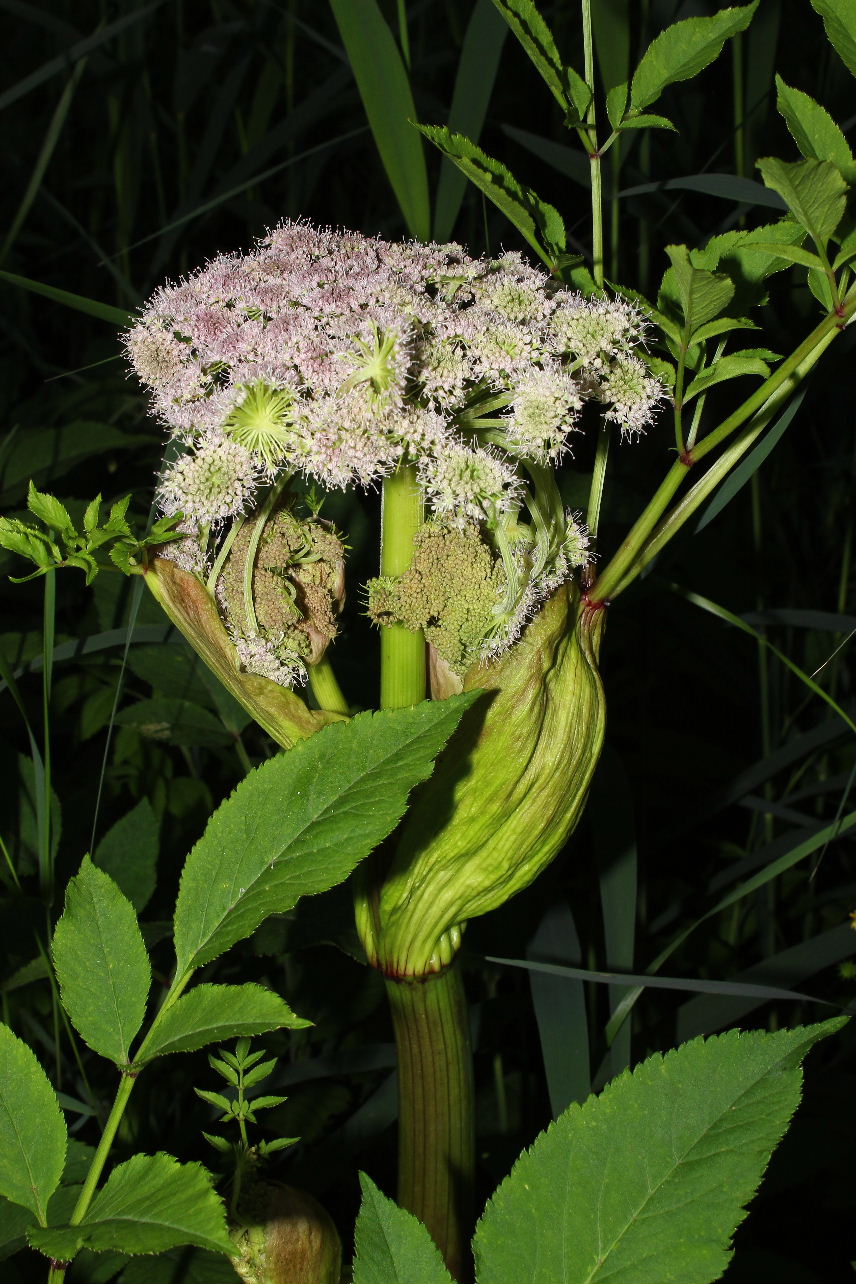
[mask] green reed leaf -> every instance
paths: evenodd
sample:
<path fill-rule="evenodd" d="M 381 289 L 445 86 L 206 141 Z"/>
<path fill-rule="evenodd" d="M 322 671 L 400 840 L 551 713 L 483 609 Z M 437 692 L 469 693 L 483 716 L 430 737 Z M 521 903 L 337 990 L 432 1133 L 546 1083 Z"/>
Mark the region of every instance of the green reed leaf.
<path fill-rule="evenodd" d="M 417 115 L 406 68 L 388 25 L 376 0 L 362 0 L 358 6 L 347 0 L 331 0 L 331 7 L 355 77 L 360 95 L 383 165 L 399 204 L 410 235 L 426 242 L 430 237 L 430 208 L 427 175 L 422 143 L 411 123 Z"/>

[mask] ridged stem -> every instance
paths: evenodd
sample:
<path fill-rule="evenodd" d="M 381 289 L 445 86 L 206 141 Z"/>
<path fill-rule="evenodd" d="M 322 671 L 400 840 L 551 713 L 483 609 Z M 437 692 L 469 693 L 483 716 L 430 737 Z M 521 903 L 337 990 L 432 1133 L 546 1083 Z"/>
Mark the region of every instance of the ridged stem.
<path fill-rule="evenodd" d="M 382 525 L 380 570 L 381 576 L 400 576 L 409 567 L 413 554 L 413 537 L 424 520 L 424 500 L 413 465 L 402 465 L 396 472 L 384 480 L 382 495 Z M 423 633 L 412 631 L 400 625 L 390 625 L 381 629 L 381 707 L 385 709 L 411 706 L 424 699 L 426 692 L 426 648 Z"/>
<path fill-rule="evenodd" d="M 399 1091 L 399 1177 L 398 1202 L 426 1225 L 455 1279 L 464 1280 L 472 1273 L 469 1250 L 475 1158 L 472 1061 L 467 1008 L 460 971 L 455 963 L 444 971 L 421 981 L 387 981 L 398 1055 Z"/>

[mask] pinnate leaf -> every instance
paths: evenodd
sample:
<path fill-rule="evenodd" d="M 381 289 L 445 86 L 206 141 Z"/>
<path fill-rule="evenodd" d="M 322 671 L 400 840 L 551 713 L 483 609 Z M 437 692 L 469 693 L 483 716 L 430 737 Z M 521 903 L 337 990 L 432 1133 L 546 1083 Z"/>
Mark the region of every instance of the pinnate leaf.
<path fill-rule="evenodd" d="M 353 1284 L 417 1284 L 452 1284 L 452 1279 L 437 1248 L 424 1225 L 414 1216 L 387 1198 L 365 1174 L 360 1173 L 362 1201 L 355 1229 L 355 1258 L 353 1266 Z"/>
<path fill-rule="evenodd" d="M 234 985 L 205 983 L 197 986 L 159 1014 L 145 1043 L 135 1061 L 139 1064 L 168 1053 L 192 1051 L 231 1038 L 257 1035 L 284 1027 L 292 1029 L 303 1028 L 311 1024 L 295 1015 L 286 1002 L 274 993 L 257 984 L 249 983 Z"/>
<path fill-rule="evenodd" d="M 431 774 L 433 761 L 475 696 L 470 693 L 439 702 L 425 701 L 413 708 L 361 714 L 346 722 L 332 724 L 251 772 L 213 815 L 203 835 L 189 855 L 183 871 L 175 914 L 175 940 L 179 977 L 214 958 L 251 933 L 269 914 L 288 912 L 303 895 L 315 894 L 338 884 L 392 830 L 402 816 L 410 789 Z"/>
<path fill-rule="evenodd" d="M 566 232 L 563 220 L 556 209 L 518 181 L 502 163 L 489 156 L 468 139 L 443 127 L 418 126 L 421 132 L 455 163 L 462 172 L 494 203 L 517 229 L 544 262 L 550 267 L 560 250 L 564 250 L 566 243 Z"/>
<path fill-rule="evenodd" d="M 0 1023 L 0 1195 L 30 1210 L 41 1224 L 45 1225 L 48 1201 L 59 1185 L 65 1163 L 67 1139 L 66 1126 L 56 1095 L 33 1051 L 5 1025 Z"/>
<path fill-rule="evenodd" d="M 765 378 L 769 376 L 770 370 L 763 357 L 735 353 L 720 357 L 711 367 L 700 372 L 687 387 L 683 399 L 684 405 L 697 395 L 707 390 L 716 384 L 744 375 L 756 375 Z"/>
<path fill-rule="evenodd" d="M 842 217 L 846 203 L 847 185 L 835 165 L 828 161 L 806 160 L 789 163 L 770 157 L 759 160 L 758 165 L 766 185 L 779 193 L 783 198 L 796 221 L 804 228 L 819 247 L 824 249 Z"/>
<path fill-rule="evenodd" d="M 227 1232 L 224 1206 L 214 1191 L 207 1171 L 197 1163 L 181 1164 L 169 1154 L 159 1153 L 151 1156 L 139 1154 L 115 1168 L 93 1201 L 80 1225 L 29 1232 L 31 1245 L 55 1257 L 72 1256 L 82 1245 L 96 1251 L 116 1250 L 130 1254 L 160 1252 L 180 1245 L 193 1244 L 216 1252 L 230 1253 L 233 1248 Z"/>
<path fill-rule="evenodd" d="M 142 1024 L 151 980 L 150 963 L 134 910 L 112 879 L 85 857 L 79 872 L 68 884 L 64 911 L 55 928 L 52 950 L 63 1005 L 78 1033 L 93 1050 L 121 1065 L 128 1065 L 130 1044 Z"/>
<path fill-rule="evenodd" d="M 839 1018 L 819 1025 L 775 1032 L 729 1033 L 708 1040 L 696 1039 L 662 1056 L 656 1054 L 611 1082 L 599 1096 L 569 1108 L 524 1153 L 486 1207 L 473 1238 L 479 1284 L 596 1284 L 662 1284 L 667 1280 L 704 1284 L 720 1278 L 730 1258 L 730 1240 L 799 1101 L 801 1081 L 800 1061 L 813 1044 L 846 1023 Z"/>
<path fill-rule="evenodd" d="M 847 183 L 856 183 L 856 161 L 841 129 L 825 109 L 806 93 L 788 85 L 781 77 L 776 76 L 777 107 L 804 158 L 833 162 Z"/>
<path fill-rule="evenodd" d="M 744 7 L 724 9 L 709 17 L 693 17 L 674 24 L 658 35 L 647 48 L 634 74 L 631 84 L 631 108 L 637 111 L 653 103 L 669 84 L 692 78 L 717 58 L 726 40 L 747 28 L 757 7 L 758 0 Z"/>

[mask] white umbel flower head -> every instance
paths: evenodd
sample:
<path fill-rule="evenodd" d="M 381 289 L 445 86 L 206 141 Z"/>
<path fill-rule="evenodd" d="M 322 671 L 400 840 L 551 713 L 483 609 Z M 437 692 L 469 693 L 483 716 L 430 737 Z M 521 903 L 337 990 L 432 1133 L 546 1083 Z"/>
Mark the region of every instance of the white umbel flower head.
<path fill-rule="evenodd" d="M 473 449 L 458 441 L 445 446 L 441 454 L 418 461 L 418 473 L 434 513 L 460 525 L 470 521 L 496 520 L 499 515 L 512 509 L 519 500 L 520 482 L 513 468 L 494 450 L 488 447 Z"/>
<path fill-rule="evenodd" d="M 248 450 L 225 437 L 208 436 L 195 451 L 180 458 L 161 476 L 156 498 L 164 515 L 183 513 L 185 520 L 197 527 L 216 525 L 245 512 L 255 493 L 259 478 L 258 466 Z"/>

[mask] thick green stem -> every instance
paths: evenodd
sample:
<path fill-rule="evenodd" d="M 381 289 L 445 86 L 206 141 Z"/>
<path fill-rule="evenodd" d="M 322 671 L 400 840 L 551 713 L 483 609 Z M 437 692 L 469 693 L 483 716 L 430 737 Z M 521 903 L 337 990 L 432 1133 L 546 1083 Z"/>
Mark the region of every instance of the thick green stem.
<path fill-rule="evenodd" d="M 453 966 L 423 981 L 387 981 L 398 1052 L 399 1082 L 399 1203 L 425 1223 L 453 1276 L 460 1281 L 472 1273 L 468 1247 L 472 1216 L 472 1191 L 475 1162 L 472 1065 L 467 1008 L 459 969 Z"/>
<path fill-rule="evenodd" d="M 381 576 L 398 576 L 408 569 L 413 554 L 413 537 L 424 520 L 424 500 L 417 481 L 415 468 L 411 465 L 403 465 L 383 482 L 381 559 Z M 383 627 L 381 634 L 381 707 L 385 709 L 411 706 L 424 699 L 426 692 L 426 647 L 422 632 L 410 631 L 399 624 Z"/>

